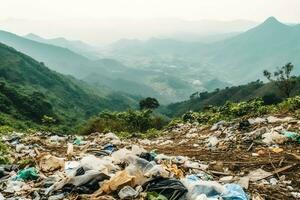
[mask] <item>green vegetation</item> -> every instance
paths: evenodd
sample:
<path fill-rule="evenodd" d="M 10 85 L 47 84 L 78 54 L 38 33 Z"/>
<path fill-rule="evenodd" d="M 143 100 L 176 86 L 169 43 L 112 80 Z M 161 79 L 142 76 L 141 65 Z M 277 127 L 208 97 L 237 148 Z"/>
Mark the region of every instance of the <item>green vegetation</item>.
<path fill-rule="evenodd" d="M 65 76 L 52 71 L 40 63 L 25 55 L 11 48 L 0 43 L 0 126 L 6 125 L 18 129 L 24 130 L 30 128 L 37 128 L 47 130 L 52 130 L 56 132 L 71 133 L 73 127 L 84 120 L 106 109 L 113 110 L 122 110 L 137 106 L 135 97 L 123 94 L 119 92 L 103 95 L 102 91 L 91 87 L 71 77 Z"/>
<path fill-rule="evenodd" d="M 88 134 L 96 132 L 109 132 L 111 131 L 119 134 L 124 137 L 130 137 L 135 134 L 137 136 L 143 134 L 156 135 L 160 134 L 156 130 L 162 129 L 167 123 L 163 118 L 154 114 L 150 109 L 139 111 L 129 110 L 125 112 L 102 112 L 96 117 L 91 118 L 88 122 L 82 125 L 79 131 L 79 134 Z"/>
<path fill-rule="evenodd" d="M 10 162 L 9 149 L 9 147 L 1 141 L 0 142 L 0 164 L 6 164 Z"/>
<path fill-rule="evenodd" d="M 289 98 L 275 105 L 267 105 L 260 99 L 255 99 L 243 102 L 236 103 L 228 102 L 221 106 L 209 106 L 204 110 L 200 112 L 194 112 L 190 111 L 186 113 L 182 116 L 183 121 L 188 122 L 197 122 L 200 124 L 212 124 L 222 120 L 228 121 L 239 118 L 248 117 L 254 117 L 261 116 L 267 114 L 278 113 L 282 113 L 293 112 L 300 109 L 300 96 L 294 96 L 296 97 Z"/>
<path fill-rule="evenodd" d="M 192 94 L 189 100 L 168 105 L 169 106 L 163 106 L 158 110 L 169 117 L 178 117 L 189 111 L 194 111 L 198 112 L 204 110 L 208 105 L 217 106 L 221 106 L 228 102 L 235 102 L 248 101 L 255 98 L 261 98 L 265 104 L 271 105 L 279 103 L 285 99 L 286 97 L 282 92 L 277 86 L 277 81 L 272 81 L 269 83 L 264 83 L 260 80 L 243 85 L 230 87 L 220 90 L 216 89 L 215 91 L 211 92 L 199 92 Z M 295 82 L 295 85 L 291 91 L 290 96 L 292 97 L 300 93 L 300 77 L 293 77 L 293 82 Z"/>
<path fill-rule="evenodd" d="M 160 105 L 157 99 L 149 97 L 146 98 L 141 100 L 140 100 L 139 104 L 140 108 L 140 110 L 149 109 L 155 109 L 159 107 Z"/>
<path fill-rule="evenodd" d="M 291 63 L 287 63 L 287 64 L 283 66 L 272 74 L 272 73 L 266 70 L 264 70 L 263 74 L 269 81 L 274 82 L 274 83 L 286 97 L 290 97 L 291 93 L 295 87 L 297 82 L 296 77 L 290 75 L 294 67 Z M 274 77 L 275 79 L 272 78 Z"/>

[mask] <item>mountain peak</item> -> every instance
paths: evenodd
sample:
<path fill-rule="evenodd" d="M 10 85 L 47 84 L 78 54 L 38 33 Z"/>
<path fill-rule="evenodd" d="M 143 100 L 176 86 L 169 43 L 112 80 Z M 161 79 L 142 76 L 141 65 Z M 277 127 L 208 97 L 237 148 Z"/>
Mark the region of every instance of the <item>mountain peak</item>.
<path fill-rule="evenodd" d="M 40 39 L 42 38 L 38 35 L 33 33 L 30 33 L 24 36 L 27 38 L 36 38 Z"/>
<path fill-rule="evenodd" d="M 263 22 L 263 24 L 268 25 L 275 25 L 282 24 L 282 23 L 278 21 L 275 17 L 272 16 L 268 18 Z"/>

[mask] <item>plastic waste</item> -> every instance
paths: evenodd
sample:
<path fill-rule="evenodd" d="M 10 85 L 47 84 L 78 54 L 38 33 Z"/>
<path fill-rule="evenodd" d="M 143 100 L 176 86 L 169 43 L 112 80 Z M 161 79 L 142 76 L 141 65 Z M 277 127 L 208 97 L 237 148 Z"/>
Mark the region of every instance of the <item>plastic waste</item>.
<path fill-rule="evenodd" d="M 5 200 L 5 199 L 1 192 L 0 193 L 0 200 Z"/>
<path fill-rule="evenodd" d="M 207 170 L 209 166 L 207 165 L 196 162 L 195 162 L 188 160 L 184 163 L 183 167 L 184 166 L 186 168 L 194 169 Z"/>
<path fill-rule="evenodd" d="M 65 164 L 64 169 L 67 175 L 70 175 L 75 172 L 73 171 L 77 169 L 80 167 L 80 162 L 76 161 L 69 161 L 65 162 Z"/>
<path fill-rule="evenodd" d="M 276 185 L 278 182 L 279 181 L 275 178 L 271 178 L 269 182 L 270 182 L 271 185 Z"/>
<path fill-rule="evenodd" d="M 242 187 L 236 184 L 225 184 L 224 186 L 226 190 L 225 191 L 225 192 L 221 194 L 222 199 L 225 200 L 248 200 L 248 196 L 246 194 L 243 190 Z"/>
<path fill-rule="evenodd" d="M 128 155 L 133 153 L 132 152 L 124 148 L 123 148 L 121 149 L 120 149 L 112 153 L 111 156 L 113 159 L 115 164 L 118 164 L 124 162 L 124 158 Z"/>
<path fill-rule="evenodd" d="M 63 190 L 69 192 L 75 192 L 79 194 L 91 194 L 98 190 L 100 187 L 99 183 L 110 178 L 110 177 L 105 174 L 102 173 L 95 176 L 86 177 L 91 179 L 87 182 L 83 184 L 79 183 L 74 183 L 78 185 L 73 185 L 75 180 L 75 178 L 81 178 L 82 180 L 86 178 L 83 178 L 81 177 L 85 175 L 80 175 L 79 177 L 75 177 L 74 176 L 73 181 L 71 181 L 63 187 Z M 89 173 L 88 171 L 87 173 Z"/>
<path fill-rule="evenodd" d="M 139 192 L 138 192 L 131 187 L 130 186 L 126 186 L 124 187 L 119 191 L 118 195 L 120 198 L 121 199 L 128 199 L 126 198 L 130 199 L 135 198 L 139 195 Z"/>
<path fill-rule="evenodd" d="M 28 150 L 29 148 L 30 147 L 23 145 L 25 144 L 17 144 L 16 147 L 16 152 L 20 153 L 22 150 Z"/>
<path fill-rule="evenodd" d="M 170 178 L 164 178 L 158 177 L 160 178 L 155 178 L 149 181 L 143 185 L 143 187 L 144 191 L 151 192 L 155 192 L 164 196 L 169 200 L 175 200 L 179 199 L 184 196 L 187 192 L 188 191 L 186 188 L 179 180 Z"/>
<path fill-rule="evenodd" d="M 150 200 L 168 200 L 166 197 L 161 194 L 159 194 L 155 192 L 148 192 L 147 195 L 147 199 Z"/>
<path fill-rule="evenodd" d="M 74 152 L 73 148 L 74 150 L 73 145 L 72 143 L 68 143 L 67 146 L 67 155 L 68 159 L 71 159 L 73 154 L 73 150 Z"/>
<path fill-rule="evenodd" d="M 116 146 L 112 144 L 106 144 L 105 146 L 104 144 L 103 150 L 109 154 L 110 154 L 114 151 L 116 150 Z"/>
<path fill-rule="evenodd" d="M 73 144 L 78 145 L 82 144 L 82 138 L 80 137 L 76 137 L 76 138 L 73 143 Z"/>
<path fill-rule="evenodd" d="M 225 176 L 221 178 L 220 177 L 219 182 L 225 183 L 229 183 L 233 182 L 234 177 L 232 176 Z"/>
<path fill-rule="evenodd" d="M 65 195 L 66 194 L 62 193 L 60 194 L 59 194 L 51 196 L 48 197 L 48 200 L 60 200 L 64 199 Z"/>
<path fill-rule="evenodd" d="M 263 179 L 265 177 L 271 176 L 272 174 L 272 173 L 265 171 L 264 170 L 259 168 L 260 169 L 256 169 L 256 170 L 250 172 L 247 177 L 251 178 L 250 179 L 250 181 L 255 181 Z"/>
<path fill-rule="evenodd" d="M 132 150 L 131 150 L 133 154 L 138 155 L 143 154 L 141 153 L 146 153 L 147 151 L 143 148 L 136 145 L 132 145 L 132 149 L 131 147 Z"/>
<path fill-rule="evenodd" d="M 49 138 L 51 142 L 59 142 L 64 141 L 67 139 L 64 137 L 62 137 L 55 135 L 51 136 L 49 137 L 51 138 Z"/>
<path fill-rule="evenodd" d="M 148 178 L 160 176 L 161 177 L 166 177 L 170 174 L 164 169 L 164 167 L 160 165 L 158 165 L 154 162 L 149 162 L 146 160 L 134 155 L 127 155 L 125 159 L 127 163 L 128 162 L 130 164 L 126 169 L 131 175 L 135 175 L 136 177 L 136 183 L 139 185 L 141 185 L 148 180 L 145 180 Z"/>
<path fill-rule="evenodd" d="M 154 161 L 156 156 L 157 156 L 157 154 L 153 152 L 142 152 L 139 156 L 139 157 L 144 159 L 150 162 L 150 161 Z"/>
<path fill-rule="evenodd" d="M 210 136 L 208 139 L 208 146 L 211 147 L 215 147 L 219 142 L 218 138 L 215 136 Z"/>
<path fill-rule="evenodd" d="M 44 193 L 49 194 L 54 191 L 58 190 L 62 188 L 66 185 L 69 184 L 77 187 L 85 184 L 89 182 L 94 179 L 101 179 L 102 181 L 107 179 L 110 178 L 109 176 L 96 170 L 89 170 L 84 173 L 85 174 L 74 176 L 77 174 L 73 174 L 75 175 L 71 177 L 67 177 L 56 183 L 51 186 L 52 187 L 47 188 L 46 192 Z"/>
<path fill-rule="evenodd" d="M 119 140 L 119 137 L 114 134 L 115 133 L 110 132 L 106 134 L 105 135 L 105 139 L 115 140 Z"/>
<path fill-rule="evenodd" d="M 269 116 L 267 119 L 268 123 L 272 123 L 283 122 L 287 122 L 292 120 L 295 119 L 291 117 L 279 118 L 273 116 Z"/>
<path fill-rule="evenodd" d="M 265 127 L 264 127 L 257 129 L 251 132 L 243 134 L 245 135 L 244 140 L 254 140 L 260 137 L 262 137 L 260 136 L 268 131 L 269 130 Z"/>
<path fill-rule="evenodd" d="M 121 187 L 125 186 L 129 186 L 133 187 L 135 186 L 134 182 L 135 176 L 131 176 L 127 171 L 123 170 L 118 172 L 113 176 L 110 179 L 110 180 L 104 182 L 101 187 L 99 192 L 102 193 L 102 192 L 106 194 L 110 194 L 112 192 L 117 190 Z"/>
<path fill-rule="evenodd" d="M 300 199 L 300 192 L 291 192 L 292 196 L 296 199 Z"/>
<path fill-rule="evenodd" d="M 31 168 L 24 169 L 18 172 L 17 177 L 16 175 L 16 180 L 21 180 L 25 181 L 32 180 L 37 180 L 39 177 L 37 169 L 33 167 L 29 167 Z"/>
<path fill-rule="evenodd" d="M 246 176 L 245 177 L 241 177 L 237 183 L 241 186 L 246 189 L 248 189 L 249 185 L 250 178 Z"/>
<path fill-rule="evenodd" d="M 184 156 L 175 156 L 173 157 L 172 158 L 172 162 L 176 164 L 184 164 L 187 160 L 188 162 L 188 158 Z"/>
<path fill-rule="evenodd" d="M 284 149 L 277 146 L 269 148 L 275 153 L 280 153 L 284 151 Z"/>
<path fill-rule="evenodd" d="M 93 155 L 88 155 L 84 157 L 83 157 L 81 161 L 80 160 L 80 165 L 85 168 L 87 169 L 91 169 L 106 173 L 107 174 L 120 168 L 117 167 L 117 166 L 112 163 L 112 160 L 108 159 L 104 158 L 106 157 L 100 159 Z"/>
<path fill-rule="evenodd" d="M 252 118 L 248 119 L 248 121 L 251 125 L 256 124 L 264 123 L 268 120 L 266 118 L 262 118 L 258 117 L 256 118 Z"/>
<path fill-rule="evenodd" d="M 161 163 L 163 161 L 170 161 L 171 159 L 171 157 L 163 154 L 160 154 L 155 157 L 155 161 L 158 163 Z"/>
<path fill-rule="evenodd" d="M 269 145 L 272 144 L 282 144 L 287 141 L 287 138 L 283 135 L 282 135 L 275 131 L 271 131 L 271 132 L 266 133 L 262 135 L 262 138 L 265 138 L 261 141 L 264 142 L 264 143 Z"/>
<path fill-rule="evenodd" d="M 287 131 L 283 131 L 282 134 L 289 139 L 293 141 L 298 141 L 296 142 L 300 143 L 300 135 L 294 132 Z"/>
<path fill-rule="evenodd" d="M 7 182 L 6 189 L 3 191 L 7 193 L 11 193 L 13 194 L 17 192 L 19 192 L 27 188 L 27 189 L 31 189 L 30 188 L 27 184 L 26 186 L 26 183 L 22 181 L 17 181 L 11 180 Z"/>
<path fill-rule="evenodd" d="M 38 163 L 41 170 L 41 171 L 46 172 L 51 172 L 59 169 L 64 168 L 64 166 L 65 162 L 63 158 L 59 158 L 51 155 L 47 153 L 43 153 L 45 154 L 41 154 L 38 158 Z"/>
<path fill-rule="evenodd" d="M 188 175 L 181 181 L 186 188 L 188 189 L 187 198 L 190 200 L 198 200 L 198 196 L 205 194 L 207 197 L 216 198 L 216 200 L 218 196 L 224 192 L 225 192 L 225 188 L 220 184 L 214 181 L 204 181 L 200 180 L 197 176 L 193 175 Z"/>
<path fill-rule="evenodd" d="M 214 131 L 215 131 L 222 127 L 226 122 L 224 121 L 220 121 L 216 123 L 211 127 L 211 129 L 209 130 Z"/>
<path fill-rule="evenodd" d="M 249 129 L 249 128 L 251 125 L 249 121 L 247 120 L 243 120 L 245 121 L 241 121 L 239 124 L 239 130 L 245 130 Z"/>
<path fill-rule="evenodd" d="M 169 176 L 179 178 L 183 178 L 184 176 L 184 172 L 180 169 L 178 168 L 176 164 L 171 164 L 173 165 L 167 165 L 163 167 L 171 174 Z M 165 177 L 168 177 L 168 174 L 167 173 Z"/>

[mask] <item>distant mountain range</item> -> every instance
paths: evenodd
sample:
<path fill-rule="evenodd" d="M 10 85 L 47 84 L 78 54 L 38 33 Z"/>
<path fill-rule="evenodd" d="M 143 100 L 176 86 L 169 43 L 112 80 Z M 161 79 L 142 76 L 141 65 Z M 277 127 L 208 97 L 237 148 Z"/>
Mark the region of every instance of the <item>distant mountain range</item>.
<path fill-rule="evenodd" d="M 162 103 L 176 102 L 186 99 L 195 91 L 211 91 L 217 88 L 221 89 L 228 86 L 240 84 L 263 78 L 262 73 L 264 69 L 272 70 L 291 61 L 296 67 L 296 74 L 300 73 L 300 38 L 300 25 L 291 25 L 283 24 L 272 16 L 263 23 L 247 31 L 220 36 L 212 40 L 208 38 L 197 41 L 179 40 L 168 38 L 154 38 L 144 41 L 123 39 L 104 47 L 96 53 L 101 55 L 101 59 L 93 60 L 88 58 L 79 52 L 84 49 L 88 51 L 89 46 L 84 44 L 64 39 L 45 39 L 32 34 L 24 38 L 8 32 L 0 31 L 0 41 L 21 51 L 44 63 L 52 69 L 58 72 L 71 75 L 97 86 L 108 90 L 123 91 L 136 95 L 157 97 Z"/>
<path fill-rule="evenodd" d="M 187 82 L 167 74 L 163 74 L 159 71 L 142 68 L 132 68 L 128 67 L 114 59 L 105 59 L 91 60 L 81 55 L 70 50 L 70 49 L 35 41 L 4 31 L 0 31 L 0 42 L 13 47 L 20 51 L 29 55 L 48 66 L 52 69 L 63 74 L 71 75 L 75 77 L 86 81 L 97 86 L 104 87 L 108 90 L 119 91 L 125 91 L 133 95 L 150 96 L 156 97 L 163 103 L 173 102 L 178 100 L 182 100 L 195 90 Z M 173 87 L 179 84 L 181 84 L 181 88 Z"/>
<path fill-rule="evenodd" d="M 261 24 L 249 30 L 230 37 L 222 41 L 204 43 L 202 42 L 186 42 L 169 39 L 151 39 L 146 41 L 132 40 L 122 40 L 108 47 L 105 52 L 107 56 L 120 60 L 126 64 L 138 67 L 150 68 L 160 70 L 173 76 L 178 77 L 191 83 L 201 83 L 202 86 L 208 81 L 212 79 L 216 79 L 225 83 L 236 84 L 244 83 L 262 78 L 262 70 L 267 69 L 272 70 L 279 66 L 286 64 L 287 62 L 291 62 L 296 66 L 296 72 L 300 73 L 300 67 L 297 68 L 300 64 L 300 25 L 287 25 L 280 22 L 272 16 Z"/>
<path fill-rule="evenodd" d="M 78 40 L 76 41 L 74 41 L 68 40 L 62 37 L 50 39 L 46 39 L 39 36 L 35 34 L 31 33 L 24 36 L 24 37 L 31 40 L 42 43 L 53 45 L 60 47 L 66 48 L 77 53 L 82 55 L 90 59 L 96 60 L 100 58 L 97 55 L 97 51 L 96 47 L 94 47 L 83 42 Z"/>
<path fill-rule="evenodd" d="M 45 20 L 41 19 L 37 20 L 25 20 L 14 18 L 12 19 L 0 19 L 0 25 L 1 29 L 17 33 L 34 33 L 40 35 L 47 36 L 51 35 L 68 37 L 73 38 L 79 38 L 83 41 L 85 41 L 94 46 L 109 44 L 121 38 L 131 38 L 146 39 L 151 37 L 168 38 L 186 41 L 197 41 L 195 39 L 208 36 L 225 34 L 235 32 L 242 32 L 254 27 L 259 23 L 252 21 L 242 19 L 229 21 L 219 20 L 211 20 L 207 19 L 201 20 L 185 20 L 172 18 L 164 19 L 98 19 L 94 20 L 90 19 L 82 20 L 78 19 L 66 20 Z"/>

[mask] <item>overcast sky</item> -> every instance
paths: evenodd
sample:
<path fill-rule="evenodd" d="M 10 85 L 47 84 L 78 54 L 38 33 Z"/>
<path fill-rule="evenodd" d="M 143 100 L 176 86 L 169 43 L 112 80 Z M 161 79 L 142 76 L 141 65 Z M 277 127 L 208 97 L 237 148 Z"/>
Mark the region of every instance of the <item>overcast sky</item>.
<path fill-rule="evenodd" d="M 197 20 L 205 19 L 222 20 L 226 21 L 230 20 L 245 19 L 260 22 L 270 16 L 274 16 L 284 22 L 300 22 L 300 0 L 0 0 L 0 20 L 14 19 L 31 21 L 27 24 L 22 22 L 13 24 L 0 23 L 1 29 L 5 28 L 21 34 L 31 30 L 49 37 L 61 34 L 72 37 L 71 33 L 66 30 L 60 30 L 67 24 L 63 25 L 62 21 L 68 24 L 67 20 L 76 22 L 77 27 L 86 27 L 86 23 L 98 20 L 107 23 L 111 22 L 122 19 L 124 21 L 129 20 L 133 21 L 166 19 Z M 43 27 L 36 25 L 32 22 L 37 20 L 41 22 L 52 21 L 51 24 L 55 27 L 56 23 L 61 25 L 57 27 L 57 34 L 53 31 L 47 34 L 47 30 Z M 76 33 L 73 38 L 86 39 L 88 41 L 87 34 L 82 34 Z M 94 36 L 90 38 L 90 42 L 95 39 Z"/>

